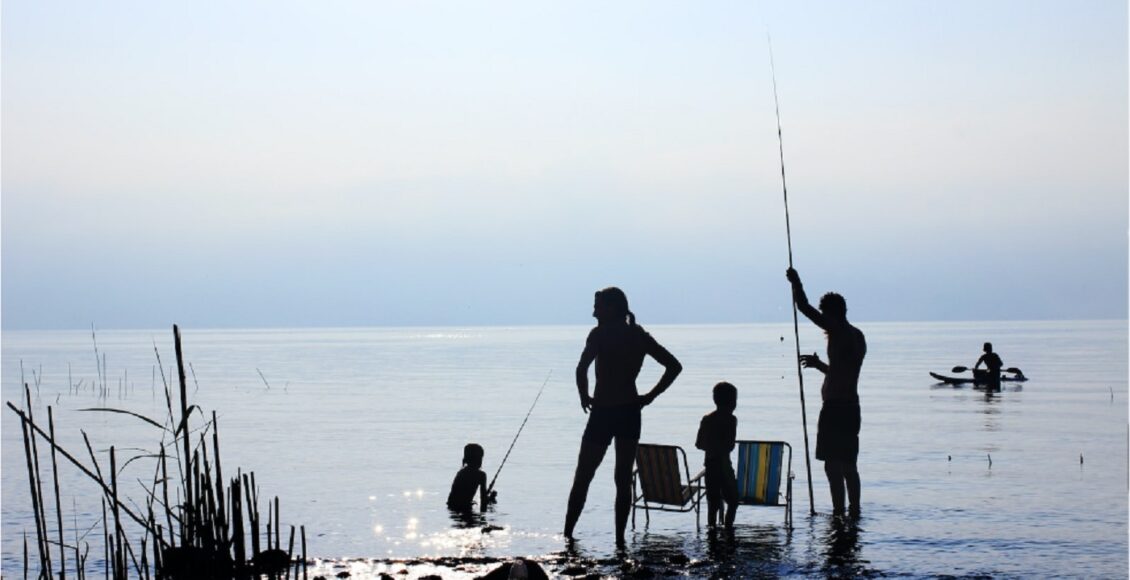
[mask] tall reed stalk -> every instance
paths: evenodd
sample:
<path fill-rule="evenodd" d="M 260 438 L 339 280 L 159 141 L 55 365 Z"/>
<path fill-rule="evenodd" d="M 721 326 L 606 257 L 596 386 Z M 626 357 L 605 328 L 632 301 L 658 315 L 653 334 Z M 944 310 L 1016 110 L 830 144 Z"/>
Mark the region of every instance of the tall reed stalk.
<path fill-rule="evenodd" d="M 75 577 L 85 579 L 87 557 L 80 552 L 81 539 L 76 516 L 74 546 L 65 545 L 58 458 L 65 460 L 98 485 L 102 493 L 103 577 L 116 580 L 130 578 L 166 580 L 197 579 L 247 579 L 264 575 L 277 577 L 284 572 L 288 578 L 294 561 L 295 527 L 291 526 L 287 552 L 281 551 L 281 518 L 279 497 L 268 503 L 267 550 L 260 550 L 259 490 L 253 472 L 236 471 L 235 477 L 225 482 L 221 461 L 218 421 L 215 411 L 204 425 L 195 450 L 192 444 L 191 416 L 199 408 L 189 403 L 179 327 L 173 327 L 178 374 L 179 417 L 175 416 L 169 386 L 162 369 L 168 413 L 166 425 L 130 411 L 109 408 L 85 409 L 130 415 L 162 428 L 171 442 L 162 437 L 157 453 L 133 457 L 119 466 L 118 448 L 109 445 L 109 472 L 103 473 L 88 435 L 80 429 L 89 459 L 90 467 L 58 444 L 53 409 L 49 405 L 46 431 L 35 422 L 30 386 L 24 382 L 25 410 L 7 402 L 8 408 L 19 418 L 23 435 L 28 484 L 35 524 L 39 577 L 66 579 L 67 550 L 72 548 Z M 151 487 L 139 480 L 146 493 L 143 516 L 129 506 L 121 488 L 121 473 L 133 460 L 150 456 L 155 462 Z M 39 439 L 50 447 L 56 515 L 57 541 L 50 539 L 37 446 Z M 98 351 L 95 332 L 92 324 L 98 375 L 97 392 L 100 400 L 106 398 L 106 353 Z M 306 574 L 306 528 L 300 527 L 304 578 Z M 24 577 L 28 575 L 30 555 L 26 531 L 24 537 Z M 54 542 L 59 546 L 57 575 L 53 567 L 50 546 Z M 119 387 L 119 397 L 129 393 L 128 378 Z M 172 458 L 179 474 L 170 474 L 168 462 Z M 68 387 L 77 394 L 71 375 L 68 368 Z M 170 503 L 170 487 L 177 499 Z M 176 457 L 170 458 L 168 448 L 174 449 Z M 131 541 L 132 530 L 140 533 Z"/>

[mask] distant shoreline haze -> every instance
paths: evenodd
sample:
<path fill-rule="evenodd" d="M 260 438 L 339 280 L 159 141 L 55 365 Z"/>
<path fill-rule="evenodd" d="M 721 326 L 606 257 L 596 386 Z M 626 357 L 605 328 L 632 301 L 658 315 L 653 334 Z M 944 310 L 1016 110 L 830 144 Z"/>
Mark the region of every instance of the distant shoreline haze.
<path fill-rule="evenodd" d="M 247 331 L 298 331 L 339 330 L 344 331 L 374 329 L 390 330 L 403 329 L 462 329 L 485 328 L 497 329 L 514 328 L 584 327 L 593 325 L 596 321 L 565 323 L 467 324 L 453 323 L 447 324 L 353 325 L 337 325 L 329 326 L 319 325 L 299 326 L 293 325 L 271 326 L 194 326 L 171 320 L 167 327 L 145 326 L 132 327 L 124 326 L 100 326 L 96 323 L 92 329 L 96 332 L 106 331 L 147 332 L 169 332 L 173 324 L 178 324 L 183 330 L 200 332 Z M 982 324 L 1011 323 L 1018 324 L 1052 322 L 1079 323 L 1096 322 L 1125 322 L 1130 332 L 1130 318 L 1089 318 L 1067 319 L 1049 318 L 960 320 L 851 320 L 856 324 L 862 325 L 881 324 Z M 694 327 L 792 324 L 792 319 L 769 321 L 705 322 L 668 322 L 658 321 L 640 324 L 645 327 Z M 89 325 L 81 328 L 69 327 L 21 327 L 17 328 L 3 327 L 0 332 L 92 332 Z"/>

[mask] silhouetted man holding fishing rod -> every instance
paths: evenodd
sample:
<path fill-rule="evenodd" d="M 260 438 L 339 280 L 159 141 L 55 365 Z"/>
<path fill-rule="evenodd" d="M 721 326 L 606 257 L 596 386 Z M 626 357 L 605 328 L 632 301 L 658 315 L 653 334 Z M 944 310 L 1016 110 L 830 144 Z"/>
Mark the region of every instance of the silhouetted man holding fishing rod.
<path fill-rule="evenodd" d="M 624 535 L 631 506 L 632 479 L 631 474 L 641 430 L 641 410 L 671 385 L 682 369 L 680 362 L 637 323 L 629 308 L 626 296 L 620 288 L 610 287 L 596 292 L 594 300 L 593 315 L 599 323 L 590 332 L 576 369 L 576 381 L 582 410 L 590 415 L 583 435 L 574 479 L 569 497 L 564 532 L 566 538 L 572 541 L 574 527 L 583 509 L 590 484 L 610 444 L 615 440 L 616 454 L 614 476 L 616 488 L 615 510 L 616 540 L 618 548 L 625 545 Z M 646 356 L 652 357 L 666 369 L 655 386 L 647 394 L 640 395 L 636 386 L 636 380 Z M 594 394 L 590 397 L 588 385 L 588 368 L 596 362 Z"/>
<path fill-rule="evenodd" d="M 845 487 L 850 504 L 849 513 L 851 517 L 858 517 L 860 510 L 860 480 L 857 467 L 861 418 L 858 394 L 858 382 L 861 366 L 866 353 L 866 342 L 863 333 L 849 323 L 846 317 L 846 303 L 841 295 L 831 292 L 824 294 L 819 303 L 819 311 L 810 305 L 797 272 L 790 267 L 785 274 L 792 285 L 793 299 L 799 311 L 826 332 L 828 342 L 826 363 L 815 354 L 800 356 L 801 366 L 808 368 L 815 368 L 825 375 L 821 391 L 823 404 L 819 415 L 815 457 L 824 462 L 832 499 L 834 515 L 843 516 Z"/>

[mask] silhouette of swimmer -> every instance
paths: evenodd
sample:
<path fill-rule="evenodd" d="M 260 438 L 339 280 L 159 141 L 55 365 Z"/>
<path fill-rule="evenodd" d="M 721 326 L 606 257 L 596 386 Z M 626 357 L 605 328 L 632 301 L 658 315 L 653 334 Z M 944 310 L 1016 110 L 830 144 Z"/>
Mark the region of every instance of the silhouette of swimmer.
<path fill-rule="evenodd" d="M 1003 366 L 1003 362 L 997 353 L 993 352 L 993 348 L 991 342 L 985 342 L 983 346 L 983 353 L 977 361 L 973 368 L 974 378 L 981 378 L 987 380 L 986 389 L 1000 391 L 1001 389 L 1001 370 Z M 986 367 L 988 371 L 983 371 L 979 368 L 983 363 Z"/>
<path fill-rule="evenodd" d="M 737 483 L 730 455 L 736 445 L 736 434 L 737 420 L 733 413 L 737 402 L 737 388 L 729 382 L 719 382 L 714 386 L 712 394 L 717 409 L 702 418 L 696 438 L 696 448 L 704 451 L 705 482 L 708 510 L 708 526 L 722 525 L 724 512 L 724 523 L 727 528 L 733 528 L 738 500 Z M 721 503 L 725 500 L 725 510 Z"/>
<path fill-rule="evenodd" d="M 486 475 L 481 469 L 484 452 L 483 448 L 475 443 L 468 443 L 464 447 L 462 467 L 457 473 L 452 483 L 447 501 L 447 505 L 450 509 L 458 511 L 472 511 L 476 492 L 478 490 L 480 510 L 485 510 L 488 505 L 496 501 L 496 493 L 492 490 L 488 495 Z"/>
<path fill-rule="evenodd" d="M 859 374 L 867 348 L 864 334 L 849 323 L 846 317 L 846 302 L 840 294 L 829 292 L 822 296 L 818 310 L 809 304 L 801 281 L 797 272 L 790 267 L 785 275 L 792 285 L 793 298 L 798 310 L 826 332 L 828 363 L 821 361 L 817 354 L 799 356 L 803 367 L 817 369 L 825 375 L 821 391 L 823 404 L 819 416 L 815 457 L 825 462 L 825 472 L 829 482 L 834 515 L 843 515 L 845 485 L 850 504 L 849 515 L 858 516 L 860 511 L 860 482 L 857 465 L 861 419 L 858 391 Z"/>
<path fill-rule="evenodd" d="M 575 525 L 583 509 L 590 484 L 610 444 L 615 440 L 616 455 L 614 477 L 616 487 L 615 510 L 616 540 L 618 546 L 624 546 L 624 535 L 631 504 L 631 474 L 641 429 L 641 410 L 669 387 L 683 369 L 679 361 L 638 324 L 628 306 L 626 295 L 619 288 L 609 287 L 595 293 L 593 314 L 598 324 L 590 332 L 576 369 L 576 382 L 582 410 L 590 414 L 582 439 L 573 483 L 569 496 L 564 531 L 565 537 L 572 541 Z M 646 356 L 650 356 L 666 369 L 653 389 L 642 395 L 637 392 L 636 380 Z M 591 398 L 588 387 L 588 369 L 595 362 L 596 384 Z"/>

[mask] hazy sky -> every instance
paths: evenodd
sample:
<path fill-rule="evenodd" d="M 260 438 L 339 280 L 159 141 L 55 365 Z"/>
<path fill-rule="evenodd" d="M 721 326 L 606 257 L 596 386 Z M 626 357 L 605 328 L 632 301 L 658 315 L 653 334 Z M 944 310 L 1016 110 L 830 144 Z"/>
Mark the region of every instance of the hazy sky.
<path fill-rule="evenodd" d="M 2 328 L 114 328 L 518 324 L 589 324 L 593 290 L 609 285 L 624 287 L 642 324 L 789 320 L 786 240 L 766 31 L 771 32 L 780 94 L 795 262 L 812 294 L 838 289 L 855 321 L 1126 318 L 1128 298 L 1128 15 L 1125 1 L 609 2 L 52 2 L 8 0 L 2 13 Z"/>

